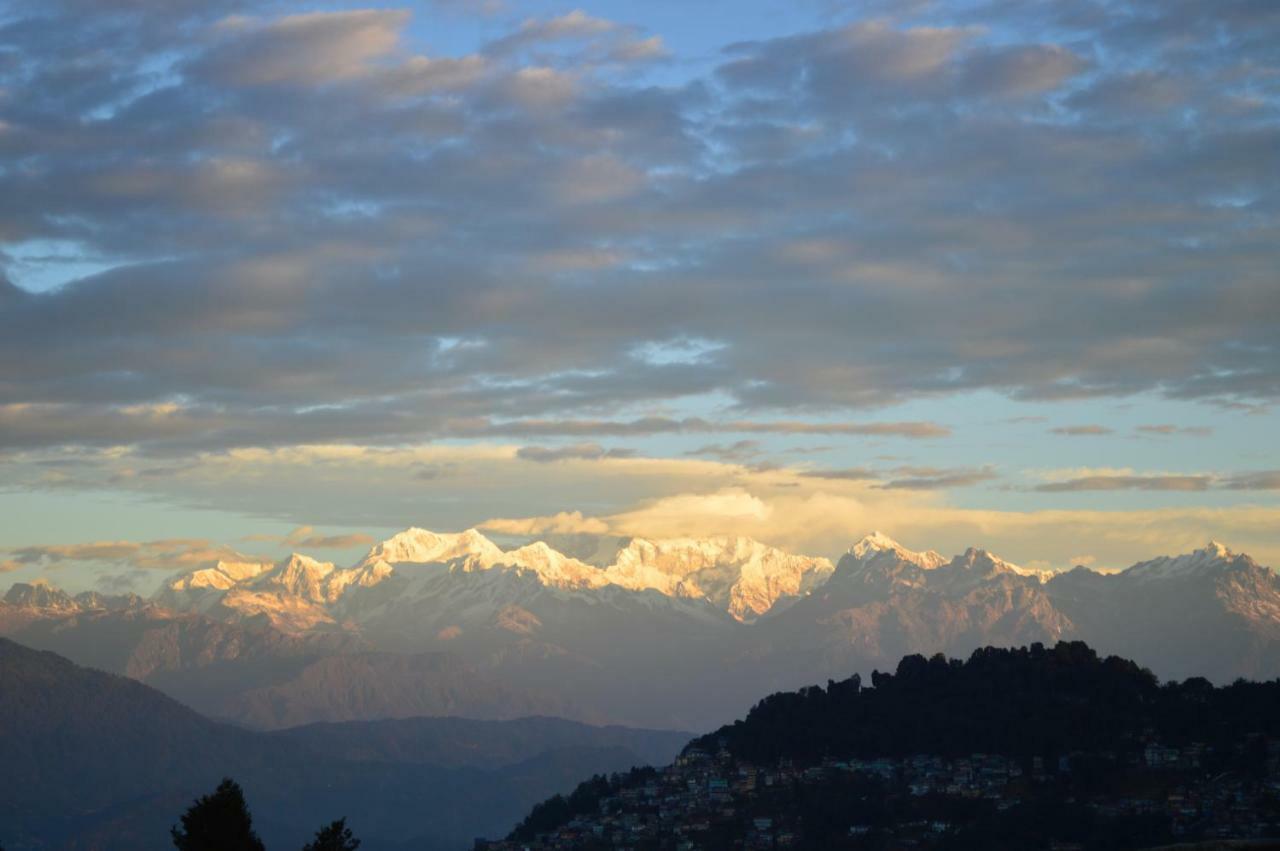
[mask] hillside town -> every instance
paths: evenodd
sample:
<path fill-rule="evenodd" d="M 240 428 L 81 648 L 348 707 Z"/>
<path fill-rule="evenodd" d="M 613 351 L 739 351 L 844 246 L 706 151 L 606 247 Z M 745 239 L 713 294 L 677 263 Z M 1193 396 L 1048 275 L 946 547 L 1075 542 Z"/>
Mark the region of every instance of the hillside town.
<path fill-rule="evenodd" d="M 1110 752 L 1069 754 L 1050 764 L 1038 757 L 1026 764 L 1002 755 L 977 753 L 954 758 L 926 755 L 864 759 L 828 759 L 806 766 L 785 759 L 767 767 L 734 758 L 727 748 L 714 752 L 691 747 L 664 770 L 638 772 L 609 785 L 592 812 L 580 813 L 553 830 L 525 840 L 477 841 L 475 851 L 561 851 L 565 849 L 768 849 L 801 847 L 902 848 L 965 847 L 965 831 L 971 823 L 993 816 L 997 818 L 1038 799 L 1057 800 L 1081 810 L 1092 823 L 1136 825 L 1157 840 L 1246 839 L 1280 835 L 1280 740 L 1259 738 L 1243 744 L 1237 753 L 1223 756 L 1201 742 L 1178 748 L 1150 739 L 1139 752 L 1123 756 Z M 1095 773 L 1100 769 L 1125 777 L 1126 793 L 1075 798 L 1076 774 Z M 844 820 L 832 846 L 831 823 L 825 823 L 820 847 L 806 829 L 814 818 Z M 1231 764 L 1257 756 L 1257 773 L 1213 769 L 1225 756 Z M 1065 837 L 1050 842 L 1055 851 L 1092 847 Z M 838 812 L 823 811 L 823 797 L 844 798 Z"/>

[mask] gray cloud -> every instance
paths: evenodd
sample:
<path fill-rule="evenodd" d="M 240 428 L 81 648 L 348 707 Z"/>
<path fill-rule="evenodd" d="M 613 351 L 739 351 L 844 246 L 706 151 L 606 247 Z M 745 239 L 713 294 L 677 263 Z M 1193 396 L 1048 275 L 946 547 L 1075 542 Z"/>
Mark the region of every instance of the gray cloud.
<path fill-rule="evenodd" d="M 1035 487 L 1036 491 L 1053 493 L 1062 492 L 1133 490 L 1156 491 L 1197 491 L 1218 490 L 1253 491 L 1280 490 L 1280 470 L 1265 470 L 1226 475 L 1202 474 L 1122 475 L 1102 474 L 1046 483 Z"/>
<path fill-rule="evenodd" d="M 937 490 L 970 486 L 997 479 L 998 475 L 990 466 L 977 469 L 944 469 L 921 467 L 903 467 L 895 470 L 900 476 L 877 486 L 882 489 L 897 490 Z"/>
<path fill-rule="evenodd" d="M 605 420 L 542 420 L 528 419 L 498 422 L 483 419 L 472 422 L 453 422 L 445 428 L 453 436 L 618 436 L 675 433 L 693 434 L 708 433 L 755 433 L 789 435 L 838 435 L 927 439 L 944 437 L 952 434 L 947 427 L 926 422 L 858 423 L 833 423 L 790 421 L 710 421 L 698 418 L 648 417 L 629 421 Z"/>
<path fill-rule="evenodd" d="M 595 460 L 629 458 L 635 455 L 634 450 L 621 448 L 606 448 L 594 443 L 581 443 L 566 446 L 556 447 L 527 446 L 518 448 L 515 455 L 520 459 L 539 463 L 550 463 L 566 460 Z"/>
<path fill-rule="evenodd" d="M 203 539 L 165 539 L 145 542 L 123 541 L 105 541 L 75 544 L 38 545 L 9 549 L 9 564 L 21 566 L 41 566 L 47 569 L 60 567 L 69 563 L 89 562 L 123 564 L 139 570 L 168 570 L 191 569 L 213 565 L 220 560 L 245 561 L 261 561 L 258 557 L 244 555 L 228 547 Z"/>
<path fill-rule="evenodd" d="M 941 424 L 863 422 L 857 410 L 987 388 L 1024 400 L 1154 393 L 1254 411 L 1280 397 L 1280 288 L 1276 288 L 1280 115 L 1272 90 L 1280 21 L 1265 2 L 923 5 L 821 31 L 729 46 L 712 74 L 658 87 L 612 71 L 659 55 L 649 33 L 583 15 L 527 22 L 469 55 L 428 55 L 412 40 L 403 11 L 263 16 L 251 3 L 97 3 L 16 4 L 0 25 L 0 89 L 22 93 L 0 104 L 0 217 L 0 447 L 138 444 L 154 454 L 313 441 L 389 442 L 450 436 L 605 437 L 661 432 L 946 437 Z M 39 295 L 22 290 L 19 258 L 51 242 L 92 257 L 101 271 Z M 635 417 L 710 394 L 730 401 L 725 421 Z M 650 358 L 639 353 L 689 340 L 712 343 L 707 352 Z"/>
<path fill-rule="evenodd" d="M 1114 430 L 1108 427 L 1096 424 L 1056 427 L 1049 430 L 1054 434 L 1070 436 L 1099 436 L 1112 434 Z"/>
<path fill-rule="evenodd" d="M 1120 490 L 1171 491 L 1180 492 L 1209 490 L 1213 484 L 1213 478 L 1205 475 L 1094 475 L 1039 485 L 1034 489 L 1040 492 L 1053 493 L 1089 491 L 1116 491 Z"/>
<path fill-rule="evenodd" d="M 1226 478 L 1223 483 L 1223 487 L 1230 490 L 1280 490 L 1280 470 L 1269 470 L 1238 474 Z"/>
<path fill-rule="evenodd" d="M 1187 427 L 1170 424 L 1160 424 L 1156 425 L 1141 425 L 1136 427 L 1135 431 L 1141 434 L 1152 435 L 1173 435 L 1178 434 L 1202 437 L 1211 435 L 1213 430 L 1208 427 Z"/>
<path fill-rule="evenodd" d="M 745 439 L 729 444 L 710 444 L 685 452 L 686 456 L 707 456 L 729 463 L 741 463 L 749 460 L 761 454 L 761 447 L 759 442 L 755 440 Z"/>
<path fill-rule="evenodd" d="M 107 574 L 99 574 L 95 577 L 94 584 L 97 589 L 107 594 L 121 594 L 134 592 L 150 579 L 145 571 L 130 571 L 130 572 Z"/>
<path fill-rule="evenodd" d="M 847 480 L 851 481 L 866 480 L 878 480 L 881 476 L 880 472 L 866 468 L 845 468 L 843 469 L 811 470 L 805 471 L 799 475 L 808 478 L 834 480 Z"/>

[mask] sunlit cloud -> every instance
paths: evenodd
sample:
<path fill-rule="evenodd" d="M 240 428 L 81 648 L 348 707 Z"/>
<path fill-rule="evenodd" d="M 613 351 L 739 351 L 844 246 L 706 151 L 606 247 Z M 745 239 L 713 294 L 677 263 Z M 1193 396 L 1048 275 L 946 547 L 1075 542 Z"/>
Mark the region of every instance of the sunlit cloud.
<path fill-rule="evenodd" d="M 167 539 L 144 542 L 122 541 L 103 541 L 75 544 L 58 544 L 36 545 L 10 549 L 7 563 L 13 565 L 10 570 L 34 566 L 52 569 L 80 562 L 88 562 L 127 565 L 136 569 L 169 571 L 211 566 L 219 561 L 260 562 L 265 560 L 257 557 L 244 555 L 224 545 L 202 539 Z"/>

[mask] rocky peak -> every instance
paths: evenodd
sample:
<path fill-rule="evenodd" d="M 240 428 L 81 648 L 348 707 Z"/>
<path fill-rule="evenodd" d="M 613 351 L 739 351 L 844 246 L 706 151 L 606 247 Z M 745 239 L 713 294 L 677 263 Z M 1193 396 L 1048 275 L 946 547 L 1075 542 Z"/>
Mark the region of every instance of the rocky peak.
<path fill-rule="evenodd" d="M 500 559 L 503 564 L 535 572 L 543 584 L 553 587 L 588 588 L 599 587 L 609 583 L 603 571 L 579 560 L 566 556 L 542 541 L 538 541 L 505 553 Z"/>
<path fill-rule="evenodd" d="M 73 611 L 79 608 L 71 596 L 55 586 L 40 580 L 30 583 L 14 583 L 4 597 L 4 602 L 17 607 L 63 611 Z"/>
<path fill-rule="evenodd" d="M 869 562 L 887 554 L 926 570 L 936 569 L 946 563 L 946 559 L 935 551 L 916 552 L 908 549 L 890 537 L 877 530 L 857 541 L 849 550 L 848 554 L 855 561 L 861 563 Z"/>
<path fill-rule="evenodd" d="M 1202 548 L 1177 556 L 1164 556 L 1134 565 L 1118 574 L 1132 580 L 1148 581 L 1152 580 L 1186 578 L 1218 574 L 1232 567 L 1246 568 L 1257 564 L 1246 555 L 1237 555 L 1229 548 L 1219 542 L 1211 540 Z"/>

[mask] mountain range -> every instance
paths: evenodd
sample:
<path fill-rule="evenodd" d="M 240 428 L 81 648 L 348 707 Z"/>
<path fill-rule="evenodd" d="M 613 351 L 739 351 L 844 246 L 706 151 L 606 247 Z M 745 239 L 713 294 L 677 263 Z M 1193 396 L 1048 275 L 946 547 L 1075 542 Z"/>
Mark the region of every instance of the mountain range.
<path fill-rule="evenodd" d="M 933 551 L 913 552 L 878 532 L 857 542 L 837 561 L 790 553 L 747 538 L 577 540 L 570 555 L 542 540 L 505 550 L 476 530 L 441 534 L 413 527 L 374 546 L 365 557 L 347 568 L 296 553 L 276 563 L 226 561 L 174 575 L 151 598 L 68 595 L 48 585 L 15 584 L 0 604 L 0 633 L 86 664 L 140 679 L 212 716 L 266 729 L 309 723 L 438 714 L 498 719 L 537 714 L 650 727 L 706 729 L 741 714 L 758 694 L 889 666 L 909 653 L 965 655 L 976 647 L 1083 639 L 1101 651 L 1130 657 L 1168 679 L 1202 675 L 1216 681 L 1280 676 L 1280 582 L 1273 571 L 1215 542 L 1190 554 L 1154 559 L 1114 573 L 1079 567 L 1058 574 L 1029 570 L 976 547 L 949 559 Z"/>
<path fill-rule="evenodd" d="M 57 655 L 0 640 L 0 809 L 0 841 L 8 851 L 91 849 L 103 851 L 156 851 L 171 847 L 168 831 L 196 795 L 210 792 L 224 776 L 233 776 L 245 789 L 257 828 L 270 848 L 297 848 L 322 825 L 345 815 L 368 851 L 466 848 L 477 835 L 508 830 L 531 804 L 592 774 L 670 760 L 689 734 L 583 725 L 550 717 L 497 722 L 454 718 L 426 718 L 307 726 L 269 734 L 211 721 L 157 691 L 133 680 L 81 667 Z"/>

